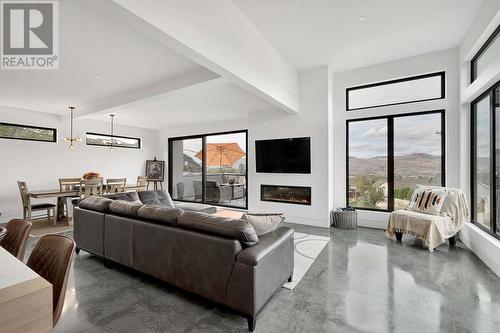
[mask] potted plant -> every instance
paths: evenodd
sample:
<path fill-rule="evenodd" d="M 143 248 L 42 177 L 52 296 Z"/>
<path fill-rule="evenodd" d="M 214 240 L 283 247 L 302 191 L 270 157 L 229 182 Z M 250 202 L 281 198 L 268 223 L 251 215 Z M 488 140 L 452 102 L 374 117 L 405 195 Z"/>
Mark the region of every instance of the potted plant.
<path fill-rule="evenodd" d="M 85 180 L 93 180 L 100 179 L 101 177 L 99 173 L 95 172 L 87 172 L 81 177 Z"/>

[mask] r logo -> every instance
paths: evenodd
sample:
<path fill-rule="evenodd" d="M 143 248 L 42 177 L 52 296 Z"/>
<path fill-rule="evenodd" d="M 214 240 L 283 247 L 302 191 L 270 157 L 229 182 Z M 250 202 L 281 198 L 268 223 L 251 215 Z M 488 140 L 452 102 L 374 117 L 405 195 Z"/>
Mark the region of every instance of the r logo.
<path fill-rule="evenodd" d="M 3 37 L 3 55 L 47 55 L 53 53 L 53 3 L 3 3 Z"/>

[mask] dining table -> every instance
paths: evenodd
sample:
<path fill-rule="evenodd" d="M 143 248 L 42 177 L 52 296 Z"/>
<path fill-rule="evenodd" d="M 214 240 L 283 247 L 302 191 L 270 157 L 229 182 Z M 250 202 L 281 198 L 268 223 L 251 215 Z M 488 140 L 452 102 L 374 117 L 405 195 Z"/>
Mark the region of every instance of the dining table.
<path fill-rule="evenodd" d="M 55 218 L 53 222 L 54 226 L 59 225 L 69 225 L 69 218 L 64 212 L 64 207 L 67 202 L 69 198 L 80 198 L 80 192 L 78 189 L 70 190 L 52 189 L 47 190 L 37 190 L 28 192 L 31 198 L 39 199 L 56 198 Z M 124 187 L 126 192 L 138 191 L 144 188 L 143 186 L 139 186 L 135 184 L 128 184 Z M 106 193 L 106 185 L 102 185 Z M 111 194 L 110 192 L 105 194 Z"/>

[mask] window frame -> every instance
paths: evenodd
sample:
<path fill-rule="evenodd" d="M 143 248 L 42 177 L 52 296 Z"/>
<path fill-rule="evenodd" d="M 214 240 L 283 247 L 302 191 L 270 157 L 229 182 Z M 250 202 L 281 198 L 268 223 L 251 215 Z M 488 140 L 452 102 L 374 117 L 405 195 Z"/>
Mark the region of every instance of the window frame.
<path fill-rule="evenodd" d="M 93 132 L 86 132 L 86 136 L 85 141 L 86 145 L 90 146 L 109 147 L 117 148 L 134 149 L 141 149 L 142 145 L 141 138 L 116 135 L 111 136 L 110 134 L 106 134 Z M 112 139 L 115 138 L 131 139 L 139 141 L 138 142 L 138 147 L 130 147 L 115 145 L 111 146 L 113 145 L 98 144 L 88 143 L 88 137 L 89 133 L 91 135 L 97 135 L 107 137 Z"/>
<path fill-rule="evenodd" d="M 354 111 L 375 108 L 398 105 L 413 103 L 436 100 L 444 99 L 446 96 L 446 75 L 445 71 L 440 71 L 431 73 L 414 76 L 407 77 L 385 81 L 368 84 L 346 88 L 346 111 Z M 441 96 L 436 98 L 421 99 L 405 101 L 405 102 L 392 103 L 375 105 L 357 108 L 349 108 L 349 91 L 359 90 L 367 88 L 392 84 L 423 79 L 436 76 L 441 76 Z"/>
<path fill-rule="evenodd" d="M 42 142 L 57 143 L 57 128 L 42 127 L 38 126 L 25 125 L 14 123 L 0 122 L 0 125 L 5 125 L 13 127 L 24 128 L 30 128 L 35 129 L 48 130 L 52 131 L 53 134 L 52 139 L 48 140 L 42 140 L 44 139 L 36 140 L 38 139 L 19 138 L 0 136 L 0 140 L 1 139 L 20 140 L 25 141 Z"/>
<path fill-rule="evenodd" d="M 201 134 L 168 138 L 168 190 L 171 197 L 173 192 L 172 176 L 172 157 L 172 146 L 174 141 L 197 139 L 202 139 L 202 145 L 203 159 L 202 162 L 202 202 L 188 200 L 176 199 L 172 199 L 175 201 L 193 203 L 207 204 L 213 206 L 248 210 L 248 186 L 249 182 L 248 173 L 248 129 L 243 129 L 239 130 Z M 244 133 L 245 135 L 246 150 L 245 169 L 246 188 L 245 199 L 245 203 L 244 207 L 234 205 L 222 204 L 206 203 L 206 192 L 205 188 L 206 182 L 206 146 L 207 142 L 206 138 L 210 136 L 233 134 L 237 134 L 240 133 Z"/>
<path fill-rule="evenodd" d="M 470 103 L 470 198 L 471 208 L 470 221 L 475 225 L 500 241 L 500 235 L 496 234 L 497 226 L 497 199 L 496 188 L 497 184 L 496 177 L 496 165 L 497 167 L 496 154 L 497 145 L 496 142 L 496 126 L 495 93 L 495 89 L 500 88 L 500 81 L 497 82 Z M 491 123 L 489 136 L 490 138 L 490 194 L 490 229 L 489 229 L 474 219 L 476 206 L 475 197 L 475 161 L 476 151 L 475 147 L 476 125 L 476 121 L 474 112 L 475 104 L 488 95 L 490 95 L 490 115 Z"/>
<path fill-rule="evenodd" d="M 493 43 L 496 39 L 496 38 L 500 38 L 500 24 L 486 41 L 473 57 L 470 62 L 470 84 L 472 84 L 477 78 L 477 61 L 486 51 Z"/>
<path fill-rule="evenodd" d="M 346 186 L 345 191 L 346 205 L 349 205 L 349 124 L 354 122 L 385 119 L 387 120 L 387 180 L 388 186 L 387 205 L 387 209 L 371 208 L 351 206 L 358 210 L 386 212 L 392 212 L 394 209 L 394 119 L 397 118 L 431 114 L 440 114 L 441 118 L 441 187 L 446 187 L 446 113 L 444 109 L 439 110 L 434 110 L 418 112 L 404 113 L 380 116 L 356 118 L 346 120 Z"/>

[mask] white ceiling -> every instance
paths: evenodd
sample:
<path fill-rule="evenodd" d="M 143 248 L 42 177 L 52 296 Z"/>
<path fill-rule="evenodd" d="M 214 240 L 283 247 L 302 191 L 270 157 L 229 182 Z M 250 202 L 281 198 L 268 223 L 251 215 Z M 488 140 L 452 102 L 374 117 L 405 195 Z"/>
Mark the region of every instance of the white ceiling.
<path fill-rule="evenodd" d="M 313 1 L 297 0 L 231 0 L 249 19 L 298 70 L 305 70 L 324 65 L 331 65 L 335 72 L 385 62 L 458 46 L 471 22 L 482 4 L 483 0 L 317 0 Z M 356 19 L 365 15 L 365 20 L 360 22 Z"/>
<path fill-rule="evenodd" d="M 208 123 L 245 118 L 251 112 L 264 111 L 275 108 L 274 106 L 231 83 L 223 82 L 215 84 L 211 84 L 198 88 L 186 89 L 178 93 L 166 93 L 164 97 L 156 97 L 151 100 L 124 106 L 111 110 L 116 115 L 115 120 L 117 124 L 156 129 L 172 128 L 185 126 L 196 123 Z M 89 116 L 90 119 L 110 122 L 108 113 Z"/>
<path fill-rule="evenodd" d="M 102 0 L 65 0 L 59 2 L 60 18 L 60 59 L 59 70 L 49 70 L 45 71 L 27 70 L 0 71 L 0 105 L 58 114 L 66 114 L 68 105 L 74 105 L 82 109 L 108 99 L 119 101 L 121 96 L 138 89 L 159 84 L 163 85 L 184 75 L 206 69 L 147 37 L 133 29 L 94 10 Z M 102 79 L 93 79 L 92 75 L 101 75 Z"/>

